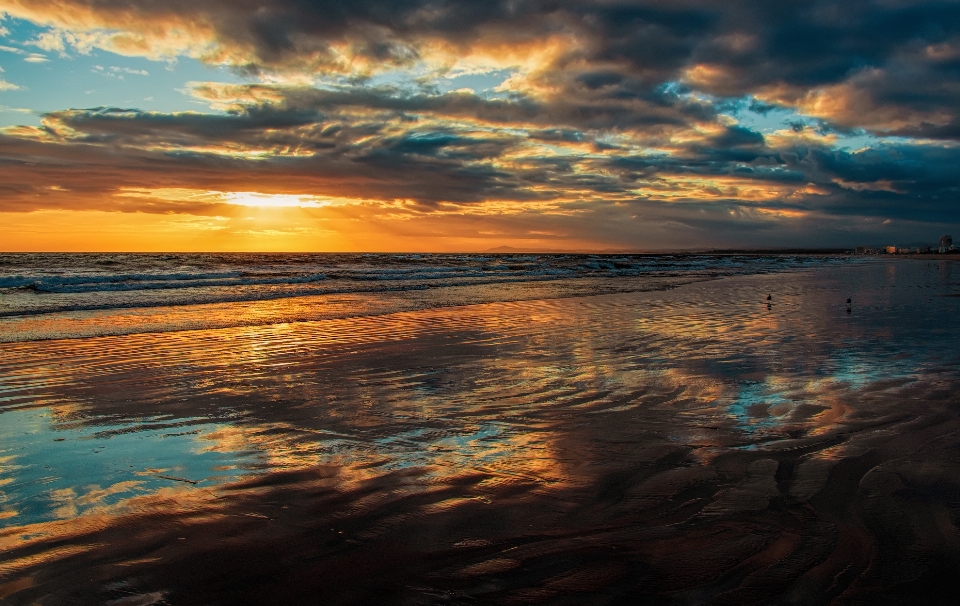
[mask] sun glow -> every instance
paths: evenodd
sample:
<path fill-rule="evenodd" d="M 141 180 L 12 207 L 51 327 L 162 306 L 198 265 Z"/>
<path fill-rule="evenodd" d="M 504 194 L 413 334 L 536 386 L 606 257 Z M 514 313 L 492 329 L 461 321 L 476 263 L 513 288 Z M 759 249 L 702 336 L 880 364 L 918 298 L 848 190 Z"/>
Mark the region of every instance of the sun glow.
<path fill-rule="evenodd" d="M 255 192 L 231 192 L 222 194 L 225 202 L 236 205 L 258 207 L 307 207 L 316 208 L 331 205 L 330 200 L 308 195 L 276 194 L 267 194 Z"/>
<path fill-rule="evenodd" d="M 330 206 L 339 206 L 362 203 L 366 200 L 313 195 L 309 194 L 276 194 L 246 191 L 230 192 L 182 188 L 137 188 L 123 187 L 113 195 L 123 198 L 138 198 L 176 203 L 205 204 L 228 204 L 240 206 L 266 208 L 318 208 Z"/>

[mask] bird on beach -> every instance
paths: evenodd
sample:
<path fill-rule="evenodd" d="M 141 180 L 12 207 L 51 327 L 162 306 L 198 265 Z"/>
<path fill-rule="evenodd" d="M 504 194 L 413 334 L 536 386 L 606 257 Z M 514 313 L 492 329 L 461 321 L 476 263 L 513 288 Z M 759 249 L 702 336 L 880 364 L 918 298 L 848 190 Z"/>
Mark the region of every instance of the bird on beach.
<path fill-rule="evenodd" d="M 852 302 L 851 298 L 848 297 L 846 300 L 846 309 L 847 313 L 850 313 L 852 309 Z"/>
<path fill-rule="evenodd" d="M 772 295 L 768 294 L 767 298 L 765 299 L 769 302 L 772 301 Z"/>

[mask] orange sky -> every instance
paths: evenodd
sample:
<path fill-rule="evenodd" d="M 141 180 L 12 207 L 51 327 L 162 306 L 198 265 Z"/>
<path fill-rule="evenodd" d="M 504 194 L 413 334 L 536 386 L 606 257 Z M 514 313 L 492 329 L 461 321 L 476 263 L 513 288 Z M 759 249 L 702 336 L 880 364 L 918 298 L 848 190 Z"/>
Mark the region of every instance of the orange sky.
<path fill-rule="evenodd" d="M 849 6 L 844 14 L 798 5 L 771 12 L 754 1 L 719 6 L 704 0 L 609 3 L 584 0 L 551 8 L 531 0 L 483 5 L 454 1 L 326 6 L 271 0 L 255 6 L 223 0 L 153 3 L 142 0 L 0 0 L 0 250 L 479 251 L 502 246 L 547 250 L 656 250 L 931 242 L 960 223 L 955 167 L 960 159 L 960 82 L 951 67 L 960 55 L 960 16 L 918 3 Z"/>

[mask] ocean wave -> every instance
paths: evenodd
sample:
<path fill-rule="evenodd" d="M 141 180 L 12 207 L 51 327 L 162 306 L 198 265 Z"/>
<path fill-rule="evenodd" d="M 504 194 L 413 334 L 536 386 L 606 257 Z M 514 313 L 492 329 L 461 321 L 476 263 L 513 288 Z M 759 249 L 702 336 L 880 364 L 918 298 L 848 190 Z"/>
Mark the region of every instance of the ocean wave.
<path fill-rule="evenodd" d="M 0 288 L 23 288 L 41 291 L 55 292 L 56 288 L 75 286 L 88 286 L 92 288 L 120 283 L 163 282 L 167 281 L 179 283 L 196 280 L 233 278 L 242 276 L 242 272 L 232 271 L 230 272 L 176 273 L 156 274 L 147 273 L 131 274 L 98 274 L 27 276 L 22 275 L 0 276 Z"/>
<path fill-rule="evenodd" d="M 241 274 L 237 276 L 204 278 L 149 279 L 141 278 L 126 281 L 114 280 L 107 280 L 95 282 L 87 282 L 51 284 L 41 281 L 35 282 L 23 287 L 41 293 L 57 293 L 55 294 L 152 290 L 189 289 L 197 288 L 231 286 L 244 286 L 297 284 L 322 281 L 329 279 L 326 275 L 320 274 L 272 277 L 245 277 Z"/>
<path fill-rule="evenodd" d="M 295 288 L 268 291 L 226 292 L 207 291 L 193 292 L 188 295 L 167 297 L 161 300 L 147 301 L 108 300 L 99 302 L 51 305 L 30 309 L 0 309 L 0 318 L 33 316 L 60 313 L 122 309 L 134 307 L 145 308 L 198 305 L 224 303 L 241 303 L 310 296 L 323 295 L 404 292 L 409 291 L 427 290 L 433 287 L 485 286 L 521 282 L 548 281 L 557 279 L 547 276 L 538 278 L 530 276 L 518 276 L 484 280 L 450 280 L 437 285 L 421 283 L 399 284 L 391 283 L 378 286 L 369 283 L 365 285 L 337 282 L 339 286 Z"/>
<path fill-rule="evenodd" d="M 481 255 L 371 254 L 272 254 L 69 255 L 0 254 L 0 260 L 6 264 L 0 275 L 0 317 L 93 310 L 254 301 L 323 294 L 409 291 L 456 286 L 490 286 L 524 281 L 612 279 L 639 280 L 648 277 L 718 276 L 790 270 L 837 261 L 825 257 L 686 255 L 540 255 L 526 254 Z"/>
<path fill-rule="evenodd" d="M 453 279 L 501 277 L 505 279 L 573 276 L 580 275 L 636 275 L 641 272 L 667 267 L 644 266 L 623 262 L 588 262 L 567 266 L 557 266 L 534 263 L 522 265 L 441 266 L 387 267 L 338 267 L 322 273 L 305 273 L 258 271 L 99 274 L 39 276 L 19 275 L 0 277 L 0 289 L 13 288 L 56 294 L 180 289 L 212 287 L 291 285 L 335 279 L 350 281 L 434 281 Z"/>

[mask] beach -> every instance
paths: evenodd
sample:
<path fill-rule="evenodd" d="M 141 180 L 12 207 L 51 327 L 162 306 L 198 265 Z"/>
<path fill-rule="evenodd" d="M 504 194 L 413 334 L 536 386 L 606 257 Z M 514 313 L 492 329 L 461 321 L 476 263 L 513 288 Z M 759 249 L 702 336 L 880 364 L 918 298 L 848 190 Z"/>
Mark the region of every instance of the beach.
<path fill-rule="evenodd" d="M 424 285 L 423 259 L 405 274 L 409 289 L 335 288 L 277 293 L 276 272 L 256 283 L 220 269 L 175 278 L 210 290 L 201 301 L 167 296 L 175 289 L 83 290 L 78 284 L 132 284 L 127 280 L 7 280 L 16 297 L 0 323 L 0 602 L 12 604 L 619 604 L 764 604 L 949 603 L 960 559 L 960 263 L 948 260 L 872 259 L 782 260 L 774 256 L 760 261 L 644 260 L 581 260 L 465 261 L 444 282 Z M 294 278 L 280 286 L 328 288 L 327 278 Z M 57 300 L 48 306 L 36 293 L 46 283 Z"/>

